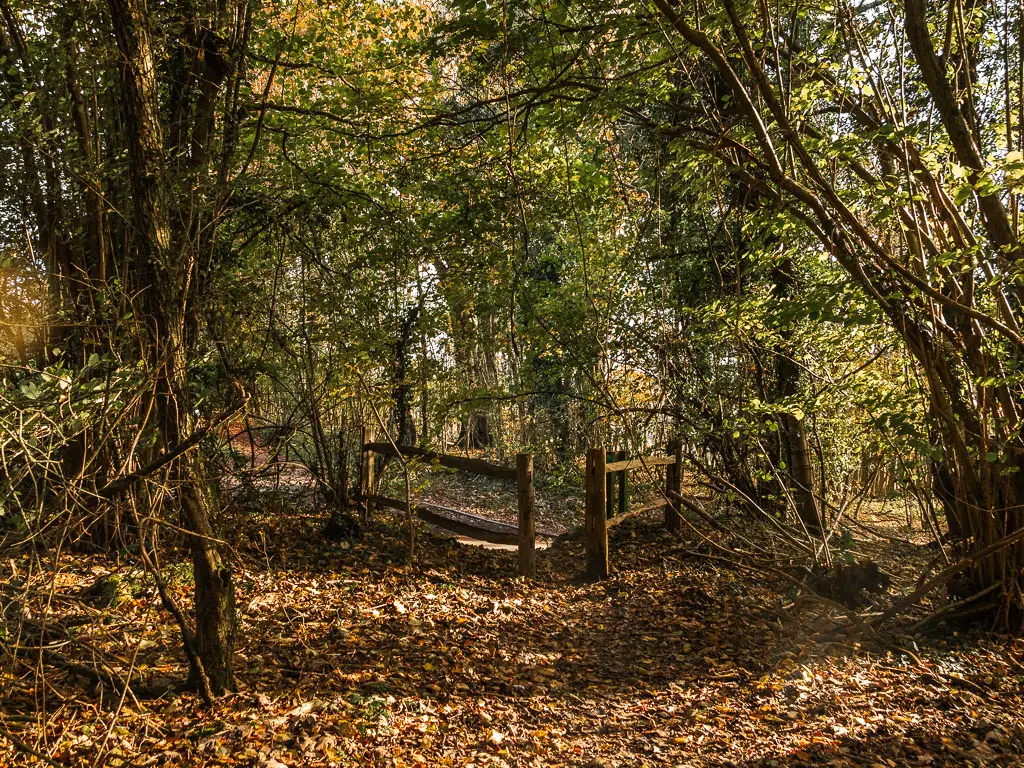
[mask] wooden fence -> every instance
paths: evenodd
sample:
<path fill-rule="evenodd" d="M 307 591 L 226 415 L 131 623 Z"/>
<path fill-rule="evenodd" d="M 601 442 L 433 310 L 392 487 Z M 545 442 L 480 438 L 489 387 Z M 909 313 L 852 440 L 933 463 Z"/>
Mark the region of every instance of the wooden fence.
<path fill-rule="evenodd" d="M 378 454 L 402 458 L 415 457 L 427 462 L 461 471 L 515 482 L 517 491 L 518 529 L 457 510 L 419 502 L 413 503 L 410 511 L 425 522 L 489 543 L 518 545 L 518 571 L 521 576 L 536 576 L 536 542 L 533 455 L 523 453 L 517 454 L 515 467 L 508 467 L 473 458 L 443 454 L 412 446 L 394 446 L 388 442 L 364 442 L 362 448 L 360 491 L 364 521 L 371 516 L 375 506 L 382 506 L 406 512 L 406 502 L 376 494 L 373 455 Z M 453 516 L 440 515 L 437 510 L 448 512 Z"/>
<path fill-rule="evenodd" d="M 660 507 L 664 507 L 665 525 L 669 531 L 679 531 L 681 526 L 679 507 L 671 501 L 681 495 L 681 444 L 673 440 L 668 446 L 667 455 L 632 459 L 627 459 L 624 453 L 611 454 L 602 447 L 589 448 L 586 459 L 585 492 L 585 520 L 584 533 L 587 561 L 587 577 L 595 580 L 606 579 L 609 574 L 608 530 L 626 519 Z M 651 469 L 665 466 L 664 493 L 662 498 L 639 504 L 627 509 L 627 471 L 638 469 Z M 618 514 L 614 515 L 612 497 L 616 484 L 618 488 Z"/>

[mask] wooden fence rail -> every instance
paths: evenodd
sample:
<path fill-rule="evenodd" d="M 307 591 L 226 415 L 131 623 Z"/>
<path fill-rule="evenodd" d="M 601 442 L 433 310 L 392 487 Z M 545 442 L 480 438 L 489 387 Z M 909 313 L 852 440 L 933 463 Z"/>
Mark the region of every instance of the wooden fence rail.
<path fill-rule="evenodd" d="M 400 457 L 415 457 L 431 463 L 474 474 L 515 481 L 517 491 L 518 529 L 508 525 L 437 505 L 415 502 L 408 511 L 428 523 L 489 543 L 518 545 L 518 571 L 521 576 L 536 576 L 536 536 L 533 458 L 531 454 L 517 454 L 515 468 L 504 466 L 473 458 L 443 454 L 412 446 L 394 446 L 390 443 L 366 441 L 364 432 L 360 486 L 360 499 L 363 505 L 362 515 L 365 521 L 371 517 L 375 505 L 406 511 L 406 502 L 376 494 L 373 455 L 378 454 Z M 437 509 L 452 513 L 463 520 L 438 514 Z"/>
<path fill-rule="evenodd" d="M 619 472 L 649 467 L 675 465 L 676 461 L 676 456 L 653 456 L 649 457 L 627 460 L 617 461 L 606 463 L 606 473 Z"/>
<path fill-rule="evenodd" d="M 678 532 L 682 522 L 678 505 L 672 497 L 681 495 L 682 463 L 681 444 L 673 439 L 668 446 L 667 455 L 626 460 L 620 451 L 613 461 L 608 461 L 611 454 L 602 447 L 588 448 L 586 459 L 585 490 L 585 517 L 584 534 L 587 563 L 586 571 L 588 579 L 599 580 L 607 578 L 610 571 L 609 563 L 608 530 L 626 519 L 657 508 L 664 508 L 664 524 L 669 531 Z M 630 470 L 665 466 L 664 498 L 626 508 L 626 486 L 625 473 Z M 610 481 L 614 472 L 618 475 L 619 496 L 618 501 L 619 514 L 611 516 L 614 483 Z"/>
<path fill-rule="evenodd" d="M 493 477 L 508 480 L 517 480 L 517 468 L 512 468 L 473 458 L 443 454 L 412 446 L 398 446 L 399 452 L 389 443 L 383 442 L 371 442 L 364 445 L 364 449 L 383 455 L 398 456 L 400 451 L 402 457 L 415 457 L 431 463 L 436 463 L 442 466 L 475 474 Z"/>

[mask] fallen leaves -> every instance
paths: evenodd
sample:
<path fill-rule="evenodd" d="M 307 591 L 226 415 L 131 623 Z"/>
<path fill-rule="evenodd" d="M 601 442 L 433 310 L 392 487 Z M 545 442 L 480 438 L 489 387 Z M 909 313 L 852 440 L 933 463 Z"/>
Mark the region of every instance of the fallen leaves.
<path fill-rule="evenodd" d="M 514 553 L 478 550 L 451 557 L 449 543 L 425 534 L 417 567 L 405 567 L 401 520 L 348 549 L 318 546 L 308 530 L 273 537 L 289 549 L 288 569 L 266 566 L 267 552 L 238 563 L 242 650 L 238 665 L 240 691 L 204 711 L 190 695 L 167 696 L 124 708 L 104 749 L 110 764 L 302 767 L 568 766 L 781 765 L 1007 765 L 1024 747 L 1021 642 L 993 640 L 915 647 L 913 660 L 894 642 L 860 647 L 816 644 L 799 616 L 780 618 L 776 594 L 756 584 L 737 588 L 737 575 L 701 560 L 665 562 L 656 555 L 666 542 L 661 531 L 638 520 L 616 528 L 614 578 L 598 585 L 574 581 L 582 562 L 580 544 L 562 544 L 542 554 L 552 575 L 546 582 L 512 580 Z M 49 720 L 50 744 L 67 765 L 92 765 L 112 716 L 86 703 L 73 678 L 50 678 L 66 702 Z M 162 614 L 136 642 L 143 675 L 181 681 L 185 675 L 172 623 Z M 87 641 L 112 652 L 120 641 L 110 626 L 135 626 L 151 607 L 148 597 L 117 606 L 118 623 L 86 629 Z M 35 711 L 34 690 L 8 672 L 3 712 L 8 726 L 29 735 L 32 724 L 10 718 Z M 95 578 L 87 563 L 76 563 L 82 583 Z M 125 664 L 111 653 L 110 665 Z"/>

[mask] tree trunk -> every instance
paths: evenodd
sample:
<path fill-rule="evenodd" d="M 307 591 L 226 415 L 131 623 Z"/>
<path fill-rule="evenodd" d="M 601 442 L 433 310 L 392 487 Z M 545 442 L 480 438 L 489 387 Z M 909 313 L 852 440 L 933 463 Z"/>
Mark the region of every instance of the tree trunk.
<path fill-rule="evenodd" d="M 808 531 L 819 531 L 822 524 L 814 493 L 814 476 L 809 445 L 803 419 L 787 411 L 780 417 L 780 425 L 783 433 L 784 453 L 788 458 L 786 470 L 788 488 L 797 516 Z M 799 394 L 799 367 L 792 358 L 793 349 L 789 347 L 778 353 L 776 365 L 778 399 L 783 402 L 790 401 Z"/>
<path fill-rule="evenodd" d="M 114 32 L 122 59 L 122 90 L 132 195 L 134 232 L 132 276 L 136 280 L 138 309 L 147 333 L 145 352 L 155 381 L 154 408 L 158 430 L 156 450 L 169 451 L 191 435 L 195 427 L 187 380 L 188 347 L 194 343 L 197 322 L 189 304 L 197 260 L 187 238 L 173 239 L 171 221 L 192 221 L 192 216 L 170 216 L 171 191 L 167 179 L 156 75 L 157 71 L 144 0 L 109 0 Z M 194 682 L 207 681 L 210 692 L 216 696 L 234 688 L 233 655 L 236 622 L 232 573 L 217 548 L 212 522 L 212 501 L 201 458 L 186 456 L 176 461 L 169 475 L 177 494 L 183 526 L 188 533 L 195 578 L 195 638 L 200 670 L 193 663 L 190 676 Z"/>
<path fill-rule="evenodd" d="M 393 416 L 398 445 L 416 445 L 416 425 L 412 414 L 413 402 L 413 386 L 410 374 L 411 345 L 414 340 L 413 333 L 423 305 L 423 299 L 408 310 L 399 330 L 398 337 L 394 345 L 394 398 L 395 402 Z"/>
<path fill-rule="evenodd" d="M 211 494 L 196 478 L 202 471 L 197 465 L 182 482 L 179 493 L 184 525 L 190 534 L 195 585 L 196 649 L 203 668 L 189 670 L 193 683 L 199 684 L 199 675 L 205 674 L 211 692 L 216 696 L 235 689 L 233 663 L 233 656 L 236 639 L 235 591 L 232 571 L 224 562 L 216 544 L 211 519 Z"/>

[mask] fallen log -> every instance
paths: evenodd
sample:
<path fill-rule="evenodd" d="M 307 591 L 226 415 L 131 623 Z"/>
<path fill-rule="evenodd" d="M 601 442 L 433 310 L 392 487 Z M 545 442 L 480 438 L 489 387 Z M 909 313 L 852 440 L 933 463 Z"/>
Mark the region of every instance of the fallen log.
<path fill-rule="evenodd" d="M 423 502 L 413 502 L 411 511 L 421 520 L 431 525 L 478 540 L 496 544 L 515 545 L 519 544 L 519 534 L 518 527 L 439 505 Z M 380 495 L 370 495 L 365 497 L 376 505 L 405 512 L 406 507 L 404 501 Z M 543 538 L 556 538 L 558 534 L 538 530 L 536 535 Z"/>

